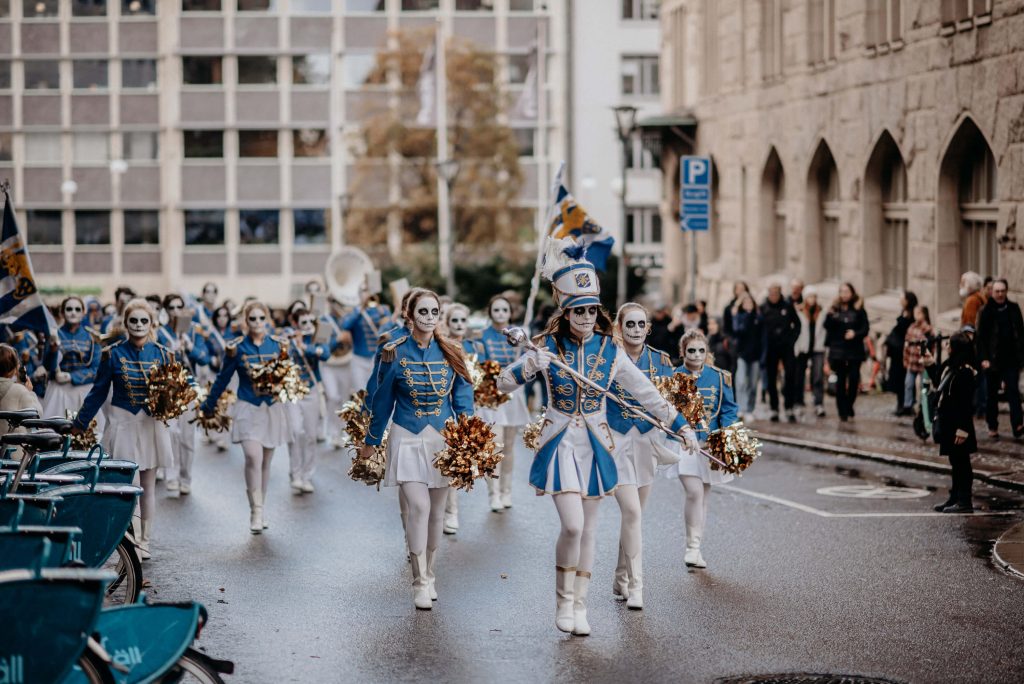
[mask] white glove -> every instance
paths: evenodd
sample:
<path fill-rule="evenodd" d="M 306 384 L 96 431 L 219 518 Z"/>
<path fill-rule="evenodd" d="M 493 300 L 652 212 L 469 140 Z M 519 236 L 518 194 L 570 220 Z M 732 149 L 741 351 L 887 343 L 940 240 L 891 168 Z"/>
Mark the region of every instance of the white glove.
<path fill-rule="evenodd" d="M 552 360 L 556 358 L 554 354 L 546 350 L 529 350 L 525 353 L 523 365 L 524 375 L 531 378 L 536 376 L 539 373 L 548 369 Z"/>
<path fill-rule="evenodd" d="M 695 453 L 699 451 L 699 444 L 694 430 L 688 426 L 683 428 L 681 435 L 684 441 L 685 448 L 688 452 Z"/>
<path fill-rule="evenodd" d="M 60 384 L 66 384 L 71 381 L 71 377 L 69 373 L 61 371 L 57 371 L 54 377 L 55 381 Z"/>

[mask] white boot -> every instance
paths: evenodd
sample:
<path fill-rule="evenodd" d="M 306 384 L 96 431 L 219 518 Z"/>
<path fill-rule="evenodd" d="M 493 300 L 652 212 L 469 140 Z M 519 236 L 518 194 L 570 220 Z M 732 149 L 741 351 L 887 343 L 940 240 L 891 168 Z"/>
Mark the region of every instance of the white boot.
<path fill-rule="evenodd" d="M 302 481 L 297 476 L 293 475 L 290 479 L 290 485 L 293 495 L 300 495 L 303 493 L 302 488 Z"/>
<path fill-rule="evenodd" d="M 564 568 L 556 565 L 556 628 L 563 632 L 571 633 L 575 627 L 574 608 L 574 582 L 576 574 L 576 567 Z"/>
<path fill-rule="evenodd" d="M 426 573 L 427 573 L 427 567 L 426 552 L 418 554 L 410 554 L 410 558 L 413 577 L 413 597 L 415 608 L 422 610 L 430 610 L 432 606 Z"/>
<path fill-rule="evenodd" d="M 458 511 L 458 490 L 450 487 L 446 500 L 445 512 L 443 522 L 443 534 L 455 535 L 459 528 Z"/>
<path fill-rule="evenodd" d="M 613 580 L 613 594 L 617 600 L 626 600 L 629 595 L 629 576 L 627 567 L 625 554 L 621 545 L 619 547 L 617 564 Z"/>
<path fill-rule="evenodd" d="M 263 495 L 261 490 L 251 490 L 247 491 L 250 507 L 250 530 L 252 534 L 261 534 L 264 528 L 263 513 Z"/>
<path fill-rule="evenodd" d="M 626 557 L 629 579 L 628 596 L 626 602 L 627 607 L 631 609 L 639 610 L 643 608 L 643 589 L 642 574 L 643 574 L 641 554 L 638 553 L 635 557 Z"/>
<path fill-rule="evenodd" d="M 589 587 L 591 573 L 587 572 L 577 571 L 575 576 L 573 592 L 574 596 L 573 606 L 574 620 L 574 626 L 572 633 L 579 636 L 587 636 L 592 632 L 587 617 L 586 600 Z"/>
<path fill-rule="evenodd" d="M 146 520 L 141 520 L 140 525 L 140 532 L 136 540 L 138 542 L 137 547 L 138 553 L 140 560 L 151 560 L 151 554 L 150 535 L 151 527 L 151 523 Z"/>
<path fill-rule="evenodd" d="M 436 601 L 438 598 L 435 582 L 434 566 L 437 550 L 427 550 L 426 555 L 426 573 L 425 575 L 428 587 L 429 596 L 432 601 Z"/>
<path fill-rule="evenodd" d="M 687 567 L 706 568 L 707 566 L 700 552 L 701 536 L 699 528 L 687 525 L 687 538 L 686 551 L 684 557 L 684 562 Z"/>
<path fill-rule="evenodd" d="M 498 482 L 495 478 L 487 478 L 487 485 L 489 496 L 489 504 L 492 512 L 503 512 L 503 507 Z"/>

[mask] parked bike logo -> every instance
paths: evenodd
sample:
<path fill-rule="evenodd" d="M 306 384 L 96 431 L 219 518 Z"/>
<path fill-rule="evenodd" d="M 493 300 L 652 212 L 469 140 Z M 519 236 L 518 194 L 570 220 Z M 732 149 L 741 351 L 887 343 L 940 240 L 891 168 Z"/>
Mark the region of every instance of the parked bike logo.
<path fill-rule="evenodd" d="M 111 650 L 108 646 L 108 638 L 104 637 L 101 643 L 102 647 L 110 654 L 113 661 L 118 664 L 126 667 L 130 669 L 141 664 L 143 660 L 141 649 L 135 646 Z"/>
<path fill-rule="evenodd" d="M 5 657 L 0 657 L 0 684 L 25 684 L 24 671 L 24 659 L 22 655 L 13 654 Z"/>

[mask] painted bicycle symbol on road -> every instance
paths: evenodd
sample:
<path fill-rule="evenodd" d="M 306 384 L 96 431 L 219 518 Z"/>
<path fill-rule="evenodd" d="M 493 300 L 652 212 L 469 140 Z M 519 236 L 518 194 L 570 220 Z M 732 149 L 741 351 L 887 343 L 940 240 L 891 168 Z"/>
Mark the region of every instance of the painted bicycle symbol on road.
<path fill-rule="evenodd" d="M 869 485 L 845 485 L 820 488 L 816 490 L 817 494 L 840 497 L 864 499 L 914 499 L 928 497 L 932 493 L 925 489 L 904 487 Z"/>

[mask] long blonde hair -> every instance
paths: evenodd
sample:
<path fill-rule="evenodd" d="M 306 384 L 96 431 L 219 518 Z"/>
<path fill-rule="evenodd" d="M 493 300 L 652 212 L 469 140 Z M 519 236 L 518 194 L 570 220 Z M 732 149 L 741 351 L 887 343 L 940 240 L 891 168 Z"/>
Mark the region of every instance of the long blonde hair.
<path fill-rule="evenodd" d="M 157 315 L 151 304 L 145 299 L 138 298 L 130 300 L 123 310 L 121 318 L 121 331 L 127 334 L 127 320 L 132 311 L 141 310 L 146 312 L 150 317 L 151 326 L 150 331 L 147 337 L 147 342 L 156 342 L 157 338 L 157 330 L 159 326 L 157 319 Z"/>
<path fill-rule="evenodd" d="M 631 311 L 638 310 L 644 313 L 649 325 L 650 322 L 650 314 L 646 308 L 640 304 L 635 302 L 625 302 L 618 310 L 614 321 L 613 334 L 613 339 L 615 343 L 622 346 L 623 342 L 621 325 L 622 326 L 624 316 Z M 648 333 L 651 331 L 648 327 Z"/>
<path fill-rule="evenodd" d="M 689 342 L 694 341 L 699 341 L 704 343 L 706 350 L 706 357 L 704 366 L 714 365 L 714 355 L 711 350 L 706 337 L 702 331 L 697 327 L 686 332 L 680 340 L 679 347 L 679 356 L 685 358 L 685 349 Z"/>
<path fill-rule="evenodd" d="M 252 310 L 259 309 L 263 311 L 267 317 L 268 323 L 270 319 L 270 310 L 261 302 L 257 300 L 251 300 L 243 306 L 241 318 L 241 326 L 243 331 L 246 335 L 250 335 L 253 331 L 249 328 L 248 321 L 248 315 Z M 269 334 L 269 329 L 266 333 Z"/>
<path fill-rule="evenodd" d="M 469 382 L 472 382 L 461 347 L 451 340 L 440 333 L 439 327 L 434 329 L 433 336 L 441 350 L 445 359 L 455 372 Z M 440 308 L 440 299 L 436 293 L 427 289 L 420 289 L 409 298 L 403 311 L 407 321 L 411 321 L 413 312 L 419 300 L 425 297 L 433 297 Z"/>

